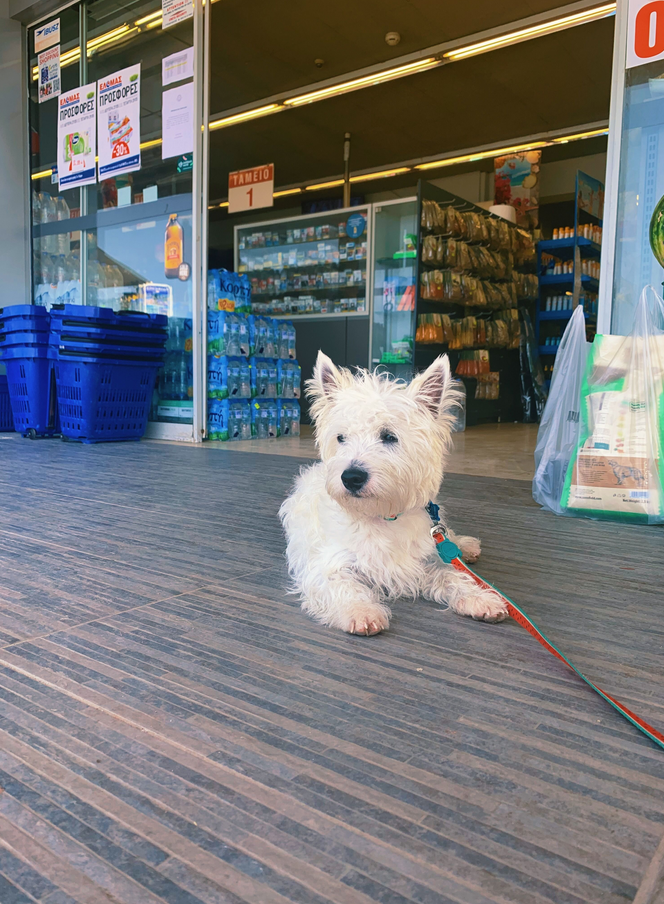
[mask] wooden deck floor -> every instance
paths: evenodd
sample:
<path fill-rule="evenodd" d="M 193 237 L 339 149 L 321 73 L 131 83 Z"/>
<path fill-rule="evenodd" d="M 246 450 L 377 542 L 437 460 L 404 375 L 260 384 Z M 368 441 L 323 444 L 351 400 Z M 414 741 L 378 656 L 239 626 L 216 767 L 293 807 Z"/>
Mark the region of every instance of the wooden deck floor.
<path fill-rule="evenodd" d="M 493 627 L 464 620 L 424 602 L 399 604 L 389 634 L 359 639 L 314 626 L 287 592 L 277 508 L 301 462 L 286 457 L 144 444 L 89 447 L 3 438 L 0 446 L 0 904 L 422 904 L 615 904 L 631 900 L 664 831 L 664 756 L 511 621 Z M 451 475 L 444 486 L 448 509 L 460 530 L 482 534 L 485 550 L 479 571 L 515 598 L 592 678 L 661 728 L 664 724 L 661 530 L 556 518 L 534 507 L 526 482 Z"/>

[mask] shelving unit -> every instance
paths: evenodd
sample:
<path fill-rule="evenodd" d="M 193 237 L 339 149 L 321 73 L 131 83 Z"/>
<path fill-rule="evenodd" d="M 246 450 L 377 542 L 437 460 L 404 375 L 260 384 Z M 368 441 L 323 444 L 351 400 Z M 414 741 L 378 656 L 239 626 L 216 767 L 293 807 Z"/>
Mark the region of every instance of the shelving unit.
<path fill-rule="evenodd" d="M 577 305 L 584 304 L 584 312 L 589 338 L 593 335 L 596 324 L 596 298 L 589 306 L 587 296 L 597 295 L 599 288 L 599 279 L 583 272 L 583 260 L 600 261 L 601 245 L 593 240 L 582 235 L 583 225 L 601 226 L 603 185 L 582 172 L 577 172 L 575 188 L 574 221 L 574 236 L 540 241 L 537 248 L 537 270 L 540 288 L 535 321 L 535 329 L 539 351 L 549 382 L 558 346 L 542 340 L 560 338 Z M 555 274 L 547 272 L 546 263 L 550 256 L 561 263 L 572 262 L 572 272 Z M 569 300 L 569 306 L 561 310 L 546 310 L 552 299 L 562 297 Z M 592 204 L 588 203 L 589 194 L 592 198 Z"/>
<path fill-rule="evenodd" d="M 293 318 L 328 319 L 332 316 L 361 315 L 368 319 L 368 269 L 370 265 L 370 224 L 368 208 L 352 208 L 345 211 L 333 211 L 307 216 L 235 226 L 235 271 L 248 275 L 252 286 L 252 306 L 255 313 Z"/>
<path fill-rule="evenodd" d="M 452 371 L 455 372 L 463 352 L 487 349 L 489 356 L 491 371 L 500 373 L 499 399 L 475 398 L 479 378 L 462 375 L 467 397 L 466 419 L 469 426 L 481 422 L 507 420 L 520 420 L 522 413 L 520 378 L 520 347 L 508 347 L 486 344 L 461 349 L 451 348 L 446 344 L 414 343 L 414 363 L 417 370 L 423 369 L 438 355 L 445 352 L 449 355 Z M 421 290 L 423 273 L 442 268 L 440 264 L 431 265 L 422 260 L 424 236 L 429 234 L 422 224 L 423 201 L 435 201 L 442 206 L 452 206 L 460 212 L 474 212 L 486 219 L 497 220 L 513 231 L 516 227 L 475 205 L 425 182 L 420 182 L 418 194 L 418 251 L 416 281 L 418 287 L 414 320 L 416 326 L 420 315 L 433 313 L 448 314 L 456 319 L 472 315 L 478 319 L 490 320 L 508 307 L 480 306 L 470 303 L 470 299 L 450 301 L 423 298 Z M 533 254 L 532 264 L 513 269 L 519 273 L 533 273 L 535 263 Z M 506 285 L 511 279 L 511 273 L 509 278 L 501 279 L 484 276 L 484 281 Z M 535 298 L 518 300 L 518 306 L 528 305 L 535 307 Z"/>

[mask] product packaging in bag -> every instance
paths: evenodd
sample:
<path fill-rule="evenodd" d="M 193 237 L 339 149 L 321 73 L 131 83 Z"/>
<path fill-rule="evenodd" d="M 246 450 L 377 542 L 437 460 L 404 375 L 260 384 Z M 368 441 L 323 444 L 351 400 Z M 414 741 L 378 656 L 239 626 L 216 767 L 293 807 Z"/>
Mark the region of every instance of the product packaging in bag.
<path fill-rule="evenodd" d="M 664 522 L 662 431 L 664 424 L 664 303 L 651 286 L 643 291 L 636 309 L 633 331 L 629 336 L 605 335 L 597 336 L 591 348 L 582 391 L 580 440 L 578 450 L 569 465 L 561 502 L 562 508 L 571 514 L 653 524 Z"/>
<path fill-rule="evenodd" d="M 574 311 L 563 335 L 556 358 L 548 399 L 541 419 L 535 452 L 535 472 L 532 489 L 534 500 L 547 509 L 558 514 L 562 514 L 561 499 L 569 464 L 579 446 L 581 389 L 587 363 L 589 346 L 586 340 L 586 331 L 583 307 L 579 305 Z"/>

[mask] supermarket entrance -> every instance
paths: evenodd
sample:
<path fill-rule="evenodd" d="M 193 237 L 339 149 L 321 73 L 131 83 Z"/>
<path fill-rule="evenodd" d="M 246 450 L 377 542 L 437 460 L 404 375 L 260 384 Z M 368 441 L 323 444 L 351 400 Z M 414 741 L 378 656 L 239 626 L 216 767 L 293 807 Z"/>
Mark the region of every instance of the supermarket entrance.
<path fill-rule="evenodd" d="M 561 24 L 564 10 L 542 1 L 532 21 L 518 18 L 519 8 L 510 9 L 511 22 L 492 4 L 479 2 L 451 12 L 431 3 L 420 13 L 372 1 L 332 25 L 297 1 L 289 6 L 286 23 L 269 4 L 259 4 L 256 21 L 248 24 L 238 4 L 211 7 L 212 46 L 231 33 L 236 39 L 211 61 L 209 177 L 209 266 L 221 275 L 207 301 L 214 320 L 227 318 L 230 299 L 223 287 L 223 271 L 233 272 L 244 289 L 250 331 L 276 329 L 277 340 L 266 349 L 278 352 L 280 323 L 292 322 L 301 383 L 309 377 L 319 347 L 342 366 L 382 367 L 405 379 L 445 351 L 466 390 L 466 425 L 536 422 L 544 402 L 560 336 L 575 304 L 584 303 L 591 335 L 595 316 L 613 38 L 613 16 L 584 6 L 572 28 Z M 268 192 L 228 190 L 248 169 L 270 165 L 275 178 Z M 283 382 L 260 361 L 254 393 L 280 391 Z M 525 23 L 539 36 L 527 41 L 513 37 Z M 260 359 L 267 346 L 248 338 L 251 354 Z M 208 392 L 208 404 L 217 409 L 223 390 Z M 494 44 L 475 49 L 480 29 Z M 583 226 L 593 226 L 593 235 L 582 248 Z M 306 402 L 300 397 L 302 424 L 308 423 Z M 560 68 L 560 58 L 574 60 L 574 66 Z M 272 34 L 281 37 L 276 51 Z"/>

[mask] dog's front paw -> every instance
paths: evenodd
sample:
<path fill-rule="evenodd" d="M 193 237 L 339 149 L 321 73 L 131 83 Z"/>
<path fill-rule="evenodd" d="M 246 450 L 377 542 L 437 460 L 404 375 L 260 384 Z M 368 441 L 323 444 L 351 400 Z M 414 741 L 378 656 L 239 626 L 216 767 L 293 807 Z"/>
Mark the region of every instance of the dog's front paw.
<path fill-rule="evenodd" d="M 476 620 L 480 620 L 493 623 L 501 621 L 507 617 L 508 613 L 507 606 L 503 599 L 497 594 L 489 590 L 483 590 L 464 598 L 458 611 L 462 614 L 469 616 Z"/>
<path fill-rule="evenodd" d="M 481 544 L 479 539 L 471 537 L 461 537 L 458 542 L 459 547 L 462 553 L 462 557 L 465 562 L 471 564 L 477 561 L 481 554 Z"/>
<path fill-rule="evenodd" d="M 380 633 L 389 627 L 389 611 L 380 606 L 372 607 L 362 606 L 352 612 L 346 622 L 344 629 L 347 633 L 368 636 Z"/>

